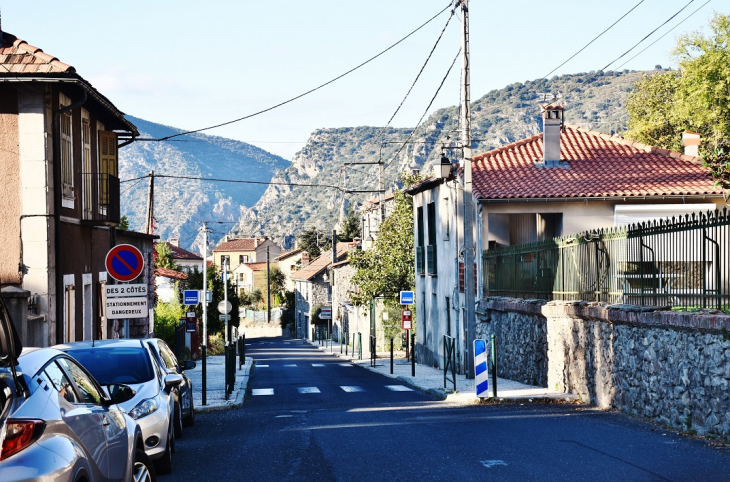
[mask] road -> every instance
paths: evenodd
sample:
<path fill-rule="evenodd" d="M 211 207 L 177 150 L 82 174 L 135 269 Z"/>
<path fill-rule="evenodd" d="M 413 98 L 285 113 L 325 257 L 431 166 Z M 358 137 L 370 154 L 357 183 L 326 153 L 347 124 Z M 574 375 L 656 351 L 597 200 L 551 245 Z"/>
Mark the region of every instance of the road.
<path fill-rule="evenodd" d="M 674 481 L 697 480 L 730 480 L 730 449 L 715 448 L 702 441 L 683 437 L 623 415 L 580 406 L 534 404 L 461 406 L 440 402 L 393 380 L 338 360 L 299 340 L 272 338 L 248 340 L 247 354 L 257 360 L 244 408 L 198 415 L 195 426 L 186 430 L 173 458 L 173 473 L 159 480 L 310 480 L 314 481 L 457 480 L 649 480 Z"/>

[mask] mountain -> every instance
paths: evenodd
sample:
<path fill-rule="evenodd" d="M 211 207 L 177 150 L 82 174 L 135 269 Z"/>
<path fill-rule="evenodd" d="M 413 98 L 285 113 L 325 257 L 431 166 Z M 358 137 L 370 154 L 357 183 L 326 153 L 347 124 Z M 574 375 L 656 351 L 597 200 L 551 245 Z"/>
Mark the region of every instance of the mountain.
<path fill-rule="evenodd" d="M 268 182 L 279 171 L 289 166 L 291 162 L 249 144 L 225 138 L 196 133 L 163 142 L 137 141 L 119 150 L 119 168 L 121 183 L 121 213 L 128 216 L 131 228 L 139 231 L 143 230 L 147 205 L 149 178 L 126 182 L 155 172 L 154 189 L 155 198 L 154 215 L 157 221 L 155 232 L 165 239 L 175 236 L 180 237 L 180 246 L 199 252 L 202 245 L 201 221 L 212 222 L 211 242 L 223 237 L 242 216 L 242 210 L 254 205 L 265 191 L 266 185 L 242 183 L 209 182 L 198 180 L 156 177 L 161 174 L 202 178 L 244 179 L 250 181 Z M 133 117 L 126 116 L 140 130 L 141 138 L 156 139 L 182 132 L 182 130 Z"/>
<path fill-rule="evenodd" d="M 348 163 L 375 162 L 382 158 L 385 163 L 384 177 L 387 191 L 396 187 L 400 172 L 421 168 L 426 175 L 430 175 L 432 163 L 442 154 L 441 146 L 458 137 L 458 105 L 438 110 L 415 129 L 388 129 L 376 140 L 380 127 L 363 127 L 319 129 L 312 133 L 305 147 L 296 154 L 290 166 L 274 175 L 274 182 L 297 184 L 339 186 L 351 190 L 374 190 L 378 188 L 378 166 L 347 166 Z M 626 98 L 636 81 L 654 72 L 631 71 L 615 72 L 599 71 L 517 83 L 490 92 L 472 103 L 472 136 L 475 142 L 473 153 L 477 154 L 542 132 L 541 93 L 562 93 L 566 122 L 610 134 L 624 131 L 628 116 L 625 109 Z M 338 219 L 343 199 L 353 205 L 376 197 L 377 193 L 354 193 L 343 195 L 341 191 L 331 187 L 291 186 L 270 185 L 255 206 L 242 208 L 241 225 L 234 230 L 247 234 L 265 234 L 290 247 L 296 235 L 307 227 L 314 225 L 324 232 L 329 232 Z M 446 152 L 452 160 L 458 155 L 454 152 Z M 409 143 L 396 155 L 410 135 Z"/>

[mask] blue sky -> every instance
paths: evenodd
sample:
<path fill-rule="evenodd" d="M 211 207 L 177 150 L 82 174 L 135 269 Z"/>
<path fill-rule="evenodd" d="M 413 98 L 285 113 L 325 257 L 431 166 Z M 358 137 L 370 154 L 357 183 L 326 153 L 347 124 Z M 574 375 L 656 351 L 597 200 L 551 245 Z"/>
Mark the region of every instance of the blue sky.
<path fill-rule="evenodd" d="M 125 112 L 147 120 L 186 129 L 194 129 L 230 120 L 268 107 L 306 91 L 346 71 L 391 45 L 449 4 L 448 0 L 389 0 L 169 1 L 103 1 L 0 0 L 2 28 L 70 64 Z M 543 77 L 637 4 L 640 0 L 470 1 L 472 100 L 508 84 Z M 207 132 L 248 142 L 291 160 L 315 128 L 385 124 L 411 85 L 448 18 L 446 12 L 409 39 L 362 69 L 304 98 L 258 117 Z M 601 69 L 682 8 L 690 0 L 646 0 L 616 26 L 553 75 Z M 460 20 L 454 17 L 415 90 L 391 125 L 411 128 L 423 114 L 460 45 Z M 621 69 L 652 69 L 655 65 L 672 66 L 670 53 L 678 35 L 706 27 L 713 10 L 727 8 L 727 2 L 714 0 Z M 459 103 L 458 62 L 431 109 Z M 624 59 L 628 59 L 704 4 L 706 0 L 697 0 Z"/>

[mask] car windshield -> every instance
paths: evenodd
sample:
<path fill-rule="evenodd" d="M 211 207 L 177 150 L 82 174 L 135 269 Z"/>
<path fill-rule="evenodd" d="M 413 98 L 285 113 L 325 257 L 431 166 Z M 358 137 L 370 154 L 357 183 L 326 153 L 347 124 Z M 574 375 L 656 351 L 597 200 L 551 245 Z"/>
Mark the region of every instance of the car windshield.
<path fill-rule="evenodd" d="M 146 351 L 141 347 L 97 347 L 70 350 L 66 351 L 82 364 L 102 386 L 114 383 L 134 384 L 146 382 L 153 379 L 154 374 Z"/>

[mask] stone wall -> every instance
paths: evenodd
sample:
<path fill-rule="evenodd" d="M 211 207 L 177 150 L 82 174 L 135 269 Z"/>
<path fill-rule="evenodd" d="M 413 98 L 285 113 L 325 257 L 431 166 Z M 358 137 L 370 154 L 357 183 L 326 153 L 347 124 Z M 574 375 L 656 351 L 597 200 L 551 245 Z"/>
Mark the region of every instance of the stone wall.
<path fill-rule="evenodd" d="M 498 361 L 497 373 L 499 377 L 541 387 L 547 386 L 547 374 L 548 370 L 546 321 L 540 310 L 546 301 L 541 300 L 516 300 L 508 298 L 490 298 L 481 302 L 478 309 L 477 338 L 490 341 L 493 334 L 497 337 Z"/>
<path fill-rule="evenodd" d="M 478 309 L 477 337 L 489 340 L 494 333 L 498 343 L 498 376 L 509 379 L 547 387 L 556 391 L 578 395 L 583 401 L 605 408 L 614 408 L 686 431 L 730 437 L 730 316 L 713 310 L 703 310 L 696 313 L 676 312 L 656 307 L 642 307 L 630 305 L 607 305 L 603 303 L 521 300 L 506 298 L 490 298 L 481 301 Z"/>

